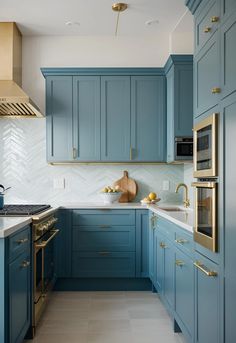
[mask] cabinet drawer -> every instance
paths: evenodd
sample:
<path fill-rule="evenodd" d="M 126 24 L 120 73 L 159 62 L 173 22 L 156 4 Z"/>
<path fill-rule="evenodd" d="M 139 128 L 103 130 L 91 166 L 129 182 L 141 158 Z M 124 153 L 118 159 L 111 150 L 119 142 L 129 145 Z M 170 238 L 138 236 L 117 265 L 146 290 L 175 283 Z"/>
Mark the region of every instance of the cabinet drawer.
<path fill-rule="evenodd" d="M 85 227 L 87 226 L 75 227 L 73 229 L 73 251 L 101 251 L 105 250 L 114 251 L 135 251 L 135 226 L 113 226 L 105 225 L 96 227 L 98 226 Z"/>
<path fill-rule="evenodd" d="M 192 255 L 193 251 L 193 245 L 194 247 L 193 240 L 193 235 L 185 232 L 184 229 L 178 228 L 177 227 L 175 234 L 175 243 L 178 248 L 184 252 Z"/>
<path fill-rule="evenodd" d="M 216 31 L 218 29 L 220 17 L 219 19 L 219 12 L 220 12 L 217 0 L 214 0 L 206 3 L 206 0 L 203 5 L 204 9 L 197 18 L 195 24 L 195 49 L 196 53 L 198 51 L 206 44 Z"/>
<path fill-rule="evenodd" d="M 157 230 L 161 230 L 159 231 L 164 235 L 172 242 L 174 241 L 175 237 L 175 224 L 164 219 L 159 216 L 158 215 L 157 224 Z"/>
<path fill-rule="evenodd" d="M 103 278 L 110 277 L 135 277 L 135 252 L 117 252 L 99 251 L 97 252 L 73 252 L 72 269 L 72 273 L 73 277 L 83 277 L 94 278 L 99 277 Z"/>
<path fill-rule="evenodd" d="M 10 236 L 9 241 L 9 259 L 11 260 L 15 258 L 21 253 L 26 250 L 30 248 L 30 235 L 31 231 L 29 225 L 27 228 Z"/>
<path fill-rule="evenodd" d="M 135 225 L 135 210 L 112 210 L 107 209 L 103 210 L 74 210 L 73 213 L 73 225 L 86 226 L 90 226 L 119 225 L 117 226 L 124 225 Z"/>

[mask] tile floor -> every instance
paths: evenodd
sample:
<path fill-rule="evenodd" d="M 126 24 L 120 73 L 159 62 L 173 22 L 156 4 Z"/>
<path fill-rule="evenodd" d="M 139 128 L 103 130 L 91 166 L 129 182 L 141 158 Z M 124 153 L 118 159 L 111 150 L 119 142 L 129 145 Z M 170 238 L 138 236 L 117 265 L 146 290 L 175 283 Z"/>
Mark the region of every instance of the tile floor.
<path fill-rule="evenodd" d="M 182 334 L 174 334 L 172 328 L 172 323 L 164 307 L 160 301 L 158 296 L 150 292 L 54 292 L 51 300 L 47 308 L 37 331 L 37 335 L 33 341 L 24 341 L 27 343 L 108 343 L 184 343 Z"/>

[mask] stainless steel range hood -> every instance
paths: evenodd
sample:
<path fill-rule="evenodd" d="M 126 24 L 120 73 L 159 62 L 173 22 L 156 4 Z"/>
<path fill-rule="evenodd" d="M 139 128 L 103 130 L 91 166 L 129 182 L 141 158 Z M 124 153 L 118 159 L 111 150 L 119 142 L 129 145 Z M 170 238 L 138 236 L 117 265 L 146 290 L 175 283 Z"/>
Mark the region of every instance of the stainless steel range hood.
<path fill-rule="evenodd" d="M 39 109 L 22 89 L 21 87 L 22 79 L 22 36 L 16 24 L 12 22 L 0 23 L 0 117 L 43 117 Z"/>

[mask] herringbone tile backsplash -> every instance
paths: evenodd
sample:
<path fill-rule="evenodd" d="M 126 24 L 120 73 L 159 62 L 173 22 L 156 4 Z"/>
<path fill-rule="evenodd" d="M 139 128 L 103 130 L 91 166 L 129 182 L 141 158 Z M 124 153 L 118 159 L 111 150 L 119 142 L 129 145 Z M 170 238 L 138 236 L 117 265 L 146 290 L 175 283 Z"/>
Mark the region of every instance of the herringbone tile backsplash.
<path fill-rule="evenodd" d="M 177 202 L 181 200 L 181 196 L 174 193 L 176 184 L 183 181 L 184 177 L 184 171 L 183 166 L 177 165 L 86 165 L 72 165 L 52 166 L 46 163 L 46 142 L 45 119 L 25 119 L 21 118 L 13 119 L 6 119 L 2 118 L 0 121 L 0 184 L 13 187 L 6 196 L 5 203 L 57 203 L 101 201 L 99 191 L 106 185 L 110 185 L 116 180 L 122 177 L 123 170 L 128 170 L 131 177 L 137 181 L 139 188 L 139 192 L 136 200 L 139 200 L 151 191 L 156 191 L 163 201 Z M 54 189 L 53 184 L 53 179 L 62 177 L 65 178 L 65 189 Z M 170 191 L 162 191 L 162 184 L 164 180 L 170 181 Z"/>

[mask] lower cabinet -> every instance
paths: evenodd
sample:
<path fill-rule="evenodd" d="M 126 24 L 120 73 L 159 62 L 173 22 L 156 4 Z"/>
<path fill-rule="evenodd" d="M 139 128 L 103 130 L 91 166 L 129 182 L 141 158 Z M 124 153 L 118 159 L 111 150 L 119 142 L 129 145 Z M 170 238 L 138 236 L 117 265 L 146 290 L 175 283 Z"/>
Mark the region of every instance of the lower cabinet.
<path fill-rule="evenodd" d="M 31 293 L 30 270 L 29 266 L 30 260 L 30 255 L 29 251 L 25 251 L 9 265 L 9 339 L 8 343 L 21 343 L 23 340 L 30 325 L 31 301 Z"/>
<path fill-rule="evenodd" d="M 220 311 L 220 287 L 219 269 L 217 265 L 206 258 L 199 254 L 196 254 L 195 267 L 195 317 L 196 339 L 196 343 L 220 343 L 220 331 L 219 319 Z"/>

